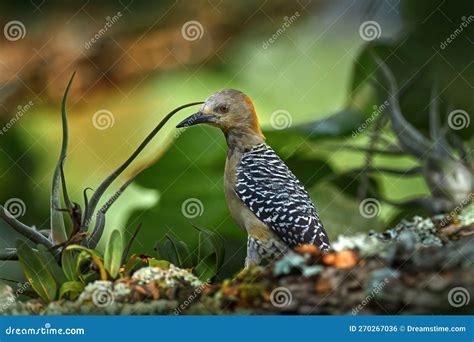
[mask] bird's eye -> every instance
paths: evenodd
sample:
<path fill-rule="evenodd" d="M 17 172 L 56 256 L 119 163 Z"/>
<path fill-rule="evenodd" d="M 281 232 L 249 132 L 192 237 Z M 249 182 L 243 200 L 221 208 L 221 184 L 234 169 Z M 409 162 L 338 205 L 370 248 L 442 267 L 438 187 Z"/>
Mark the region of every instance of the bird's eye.
<path fill-rule="evenodd" d="M 220 105 L 218 108 L 219 112 L 223 113 L 227 113 L 229 110 L 229 106 L 227 105 Z"/>

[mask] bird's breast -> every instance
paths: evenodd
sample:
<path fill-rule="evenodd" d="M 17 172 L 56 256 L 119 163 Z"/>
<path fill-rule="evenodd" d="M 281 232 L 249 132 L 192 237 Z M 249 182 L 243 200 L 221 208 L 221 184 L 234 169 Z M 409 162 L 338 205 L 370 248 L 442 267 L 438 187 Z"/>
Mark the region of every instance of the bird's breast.
<path fill-rule="evenodd" d="M 242 229 L 246 230 L 248 234 L 260 240 L 266 240 L 271 236 L 267 236 L 271 233 L 266 225 L 259 219 L 255 215 L 242 201 L 236 194 L 237 168 L 243 155 L 237 151 L 229 154 L 226 160 L 224 183 L 225 194 L 230 214 L 236 222 Z"/>
<path fill-rule="evenodd" d="M 228 154 L 226 161 L 224 179 L 224 186 L 225 194 L 228 206 L 230 213 L 233 218 L 241 228 L 245 229 L 245 220 L 242 214 L 245 205 L 243 203 L 237 195 L 235 189 L 237 178 L 237 167 L 242 157 L 242 154 L 238 152 L 232 152 Z"/>

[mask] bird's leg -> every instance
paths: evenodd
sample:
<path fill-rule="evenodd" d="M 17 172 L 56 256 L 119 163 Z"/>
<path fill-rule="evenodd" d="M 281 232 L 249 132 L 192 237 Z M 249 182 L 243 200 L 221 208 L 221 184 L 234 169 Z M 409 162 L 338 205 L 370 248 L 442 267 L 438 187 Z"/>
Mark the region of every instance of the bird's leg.
<path fill-rule="evenodd" d="M 245 268 L 249 268 L 252 264 L 258 266 L 264 260 L 271 261 L 289 253 L 294 253 L 285 244 L 277 239 L 273 238 L 269 238 L 266 240 L 262 240 L 249 235 L 247 243 L 247 255 L 245 263 Z"/>
<path fill-rule="evenodd" d="M 245 268 L 249 268 L 252 264 L 258 266 L 262 260 L 262 257 L 260 252 L 259 251 L 261 248 L 259 241 L 250 235 L 248 236 L 247 245 L 247 255 L 245 261 Z"/>

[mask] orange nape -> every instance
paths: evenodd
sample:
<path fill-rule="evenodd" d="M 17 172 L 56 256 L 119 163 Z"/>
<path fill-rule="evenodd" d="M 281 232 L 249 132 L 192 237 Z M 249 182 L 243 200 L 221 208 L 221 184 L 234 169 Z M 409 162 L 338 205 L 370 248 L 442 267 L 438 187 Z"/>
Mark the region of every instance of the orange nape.
<path fill-rule="evenodd" d="M 264 136 L 261 130 L 259 123 L 258 116 L 256 112 L 255 108 L 252 101 L 249 96 L 245 96 L 245 100 L 248 104 L 250 106 L 252 118 L 253 126 L 255 132 L 263 138 L 264 138 Z"/>

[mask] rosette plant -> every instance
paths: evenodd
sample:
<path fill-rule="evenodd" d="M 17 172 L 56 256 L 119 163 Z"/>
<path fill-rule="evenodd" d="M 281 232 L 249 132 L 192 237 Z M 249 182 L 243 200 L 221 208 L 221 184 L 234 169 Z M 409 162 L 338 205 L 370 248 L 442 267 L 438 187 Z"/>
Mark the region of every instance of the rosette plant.
<path fill-rule="evenodd" d="M 147 258 L 128 258 L 128 252 L 140 226 L 136 229 L 129 242 L 125 246 L 121 231 L 115 229 L 110 235 L 106 245 L 105 251 L 102 255 L 96 248 L 104 232 L 107 212 L 140 172 L 137 173 L 119 187 L 118 191 L 99 207 L 99 203 L 109 187 L 130 165 L 170 118 L 180 110 L 202 102 L 195 102 L 179 106 L 166 115 L 137 148 L 119 167 L 103 180 L 89 199 L 86 188 L 83 193 L 83 206 L 69 198 L 64 168 L 68 146 L 68 124 L 66 107 L 68 94 L 74 78 L 73 74 L 66 88 L 61 104 L 62 134 L 62 143 L 58 161 L 53 174 L 50 198 L 50 227 L 46 233 L 19 221 L 7 209 L 0 205 L 0 218 L 24 238 L 17 241 L 15 248 L 9 248 L 0 253 L 0 260 L 18 260 L 25 276 L 37 294 L 47 302 L 63 297 L 74 298 L 81 292 L 87 282 L 97 279 L 114 279 L 121 275 L 127 275 Z M 66 217 L 70 221 L 68 226 Z"/>

